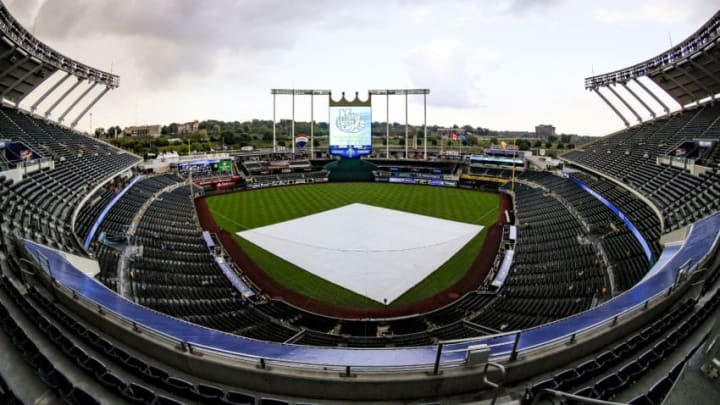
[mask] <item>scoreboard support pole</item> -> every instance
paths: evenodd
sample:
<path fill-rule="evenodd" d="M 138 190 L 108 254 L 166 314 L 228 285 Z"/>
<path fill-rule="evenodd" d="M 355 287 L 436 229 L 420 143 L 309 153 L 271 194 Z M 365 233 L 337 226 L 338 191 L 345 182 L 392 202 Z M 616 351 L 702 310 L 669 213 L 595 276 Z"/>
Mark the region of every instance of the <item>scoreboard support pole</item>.
<path fill-rule="evenodd" d="M 427 93 L 423 93 L 423 104 L 424 108 L 423 113 L 423 128 L 424 132 L 423 145 L 424 148 L 423 153 L 423 159 L 427 161 Z"/>
<path fill-rule="evenodd" d="M 408 95 L 406 91 L 405 96 L 405 160 L 409 159 L 408 158 L 408 149 L 409 151 L 408 138 L 409 129 L 408 122 Z"/>
<path fill-rule="evenodd" d="M 276 147 L 276 94 L 274 93 L 272 94 L 273 98 L 273 122 L 272 129 L 273 127 L 272 142 L 272 148 L 273 152 L 277 152 Z"/>
<path fill-rule="evenodd" d="M 430 89 L 379 89 L 367 91 L 371 95 L 386 95 L 386 158 L 389 158 L 389 95 L 405 95 L 405 145 L 404 158 L 409 159 L 409 129 L 408 114 L 409 116 L 408 99 L 408 95 L 423 95 L 423 123 L 424 133 L 423 158 L 427 160 L 427 95 L 430 94 Z M 413 134 L 414 148 L 417 149 L 417 134 Z"/>
<path fill-rule="evenodd" d="M 310 112 L 311 116 L 310 127 L 310 159 L 314 158 L 314 94 L 310 94 Z"/>
<path fill-rule="evenodd" d="M 291 133 L 292 153 L 295 154 L 295 146 L 296 142 L 295 137 L 295 95 L 310 95 L 310 121 L 311 119 L 310 125 L 311 159 L 314 152 L 314 95 L 329 95 L 331 90 L 319 89 L 271 89 L 271 93 L 273 96 L 273 151 L 277 152 L 276 139 L 276 123 L 277 119 L 276 114 L 276 95 L 291 95 L 291 101 L 292 114 L 291 125 Z"/>
<path fill-rule="evenodd" d="M 386 93 L 386 159 L 389 159 L 389 132 L 390 127 L 389 122 L 389 93 Z"/>
<path fill-rule="evenodd" d="M 409 159 L 409 126 L 408 95 L 423 95 L 423 128 L 424 132 L 423 143 L 423 158 L 427 161 L 427 96 L 431 91 L 428 89 L 390 89 L 386 90 L 368 90 L 370 95 L 386 95 L 386 158 L 389 158 L 390 147 L 389 146 L 389 134 L 390 130 L 389 117 L 389 95 L 405 95 L 405 151 L 404 158 Z M 311 159 L 314 155 L 314 95 L 330 95 L 330 90 L 318 89 L 270 89 L 273 96 L 273 152 L 277 152 L 277 132 L 276 125 L 277 121 L 276 110 L 276 95 L 288 95 L 292 96 L 292 110 L 291 131 L 292 153 L 295 154 L 295 95 L 310 95 L 310 143 Z M 415 145 L 417 149 L 417 135 L 414 135 Z"/>

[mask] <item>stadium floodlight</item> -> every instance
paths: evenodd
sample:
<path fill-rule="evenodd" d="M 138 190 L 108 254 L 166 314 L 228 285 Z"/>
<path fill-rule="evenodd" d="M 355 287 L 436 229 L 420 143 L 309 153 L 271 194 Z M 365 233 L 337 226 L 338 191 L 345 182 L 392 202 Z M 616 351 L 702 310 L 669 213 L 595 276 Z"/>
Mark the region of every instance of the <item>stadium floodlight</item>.
<path fill-rule="evenodd" d="M 430 89 L 374 89 L 367 92 L 371 95 L 386 95 L 386 158 L 389 158 L 389 95 L 401 95 L 405 96 L 405 159 L 408 159 L 408 147 L 409 149 L 408 136 L 409 127 L 408 120 L 408 95 L 423 95 L 423 130 L 424 134 L 423 145 L 423 159 L 427 161 L 427 95 L 430 94 Z M 414 147 L 417 148 L 417 139 L 415 134 L 414 137 Z"/>
<path fill-rule="evenodd" d="M 291 141 L 293 156 L 295 153 L 295 95 L 309 95 L 310 97 L 311 108 L 310 137 L 310 150 L 311 158 L 314 154 L 314 95 L 329 95 L 331 90 L 321 89 L 271 89 L 271 93 L 273 97 L 273 152 L 277 152 L 276 133 L 276 97 L 279 95 L 290 95 L 292 99 Z"/>

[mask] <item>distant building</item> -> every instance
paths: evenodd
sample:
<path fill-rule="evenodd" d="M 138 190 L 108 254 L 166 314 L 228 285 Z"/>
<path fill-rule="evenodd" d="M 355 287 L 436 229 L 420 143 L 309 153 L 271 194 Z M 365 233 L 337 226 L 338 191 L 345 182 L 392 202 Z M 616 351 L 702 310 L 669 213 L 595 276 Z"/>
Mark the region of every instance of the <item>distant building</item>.
<path fill-rule="evenodd" d="M 187 134 L 191 134 L 195 133 L 199 131 L 199 122 L 200 121 L 196 120 L 194 121 L 181 124 L 177 124 L 177 132 L 175 132 L 179 135 Z"/>
<path fill-rule="evenodd" d="M 161 125 L 145 125 L 143 126 L 136 126 L 126 127 L 123 131 L 124 136 L 135 137 L 157 137 L 161 135 Z"/>
<path fill-rule="evenodd" d="M 553 125 L 549 125 L 541 124 L 542 125 L 537 125 L 535 128 L 535 136 L 539 138 L 547 138 L 550 136 L 555 136 L 556 134 L 556 129 Z"/>

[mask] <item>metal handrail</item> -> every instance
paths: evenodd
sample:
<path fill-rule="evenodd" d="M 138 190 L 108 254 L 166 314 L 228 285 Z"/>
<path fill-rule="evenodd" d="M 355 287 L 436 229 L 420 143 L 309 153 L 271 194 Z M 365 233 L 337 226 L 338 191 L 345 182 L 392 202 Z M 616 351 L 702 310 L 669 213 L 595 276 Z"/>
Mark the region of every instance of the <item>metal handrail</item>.
<path fill-rule="evenodd" d="M 493 388 L 493 397 L 491 401 L 491 405 L 494 405 L 497 399 L 498 391 L 505 379 L 506 375 L 506 369 L 502 364 L 490 362 L 487 362 L 484 367 L 483 374 L 483 383 Z M 501 378 L 498 383 L 488 380 L 488 368 L 491 366 L 499 370 Z"/>
<path fill-rule="evenodd" d="M 233 352 L 188 341 L 184 341 L 166 333 L 145 325 L 139 325 L 119 313 L 85 297 L 78 294 L 75 290 L 58 283 L 54 283 L 54 289 L 68 292 L 72 296 L 83 303 L 97 309 L 105 315 L 110 315 L 130 328 L 144 332 L 149 332 L 171 344 L 184 348 L 190 347 L 194 350 L 201 349 L 207 352 L 232 358 L 236 360 L 243 359 L 257 362 L 261 360 L 270 364 L 299 368 L 320 369 L 338 371 L 345 371 L 347 365 L 337 364 L 314 364 L 297 361 L 269 359 L 246 353 Z M 396 366 L 353 366 L 353 370 L 369 372 L 396 372 L 432 370 L 433 363 Z M 613 321 L 615 317 L 594 324 L 572 334 L 567 334 L 547 342 L 523 349 L 521 353 L 527 353 L 540 348 L 545 348 L 558 342 L 566 340 L 572 335 L 582 333 Z M 524 331 L 514 331 L 506 333 L 486 336 L 469 340 L 462 340 L 453 344 L 480 343 L 485 340 L 521 333 Z M 449 367 L 462 366 L 466 363 L 460 359 L 439 363 L 443 367 Z M 491 355 L 491 359 L 498 360 L 506 358 L 512 351 L 505 351 Z M 442 354 L 448 354 L 464 352 L 468 352 L 468 346 L 459 349 L 443 350 Z M 616 316 L 618 318 L 623 315 L 636 310 L 644 305 L 644 303 L 629 308 Z M 506 346 L 511 343 L 505 342 L 487 346 L 489 347 Z M 651 300 L 664 295 L 664 291 L 650 298 Z M 365 350 L 362 348 L 344 348 L 344 350 Z M 391 351 L 396 348 L 379 348 L 379 350 Z M 147 308 L 165 316 L 167 315 L 153 309 Z M 195 326 L 206 328 L 201 325 L 193 324 Z M 328 347 L 327 350 L 333 350 L 333 347 Z M 182 322 L 191 323 L 178 318 Z"/>
<path fill-rule="evenodd" d="M 152 333 L 178 346 L 185 351 L 190 347 L 190 352 L 197 348 L 210 352 L 228 356 L 237 359 L 250 359 L 254 361 L 260 360 L 263 364 L 267 363 L 314 369 L 343 369 L 347 372 L 349 366 L 336 364 L 312 364 L 283 359 L 273 360 L 245 353 L 232 352 L 179 339 L 166 333 L 144 325 L 138 325 L 130 319 L 119 314 L 88 298 L 78 295 L 76 291 L 66 286 L 53 281 L 53 293 L 57 290 L 70 292 L 74 298 L 91 307 L 97 308 L 98 312 L 104 315 L 109 314 L 123 323 L 132 326 L 133 330 L 141 329 Z M 646 309 L 648 304 L 669 295 L 681 284 L 685 284 L 692 279 L 687 278 L 681 279 L 676 279 L 673 284 L 651 296 L 642 302 L 632 305 L 610 318 L 607 318 L 585 327 L 533 346 L 523 348 L 521 353 L 527 353 L 543 348 L 552 348 L 559 342 L 569 338 L 574 341 L 577 335 L 610 323 L 616 323 L 627 314 Z M 449 344 L 457 345 L 442 353 L 444 355 L 468 352 L 470 343 L 475 343 L 479 344 L 490 339 L 498 339 L 515 333 L 515 342 L 506 341 L 494 343 L 488 346 L 496 347 L 513 345 L 513 349 L 491 355 L 491 360 L 506 360 L 513 361 L 517 354 L 516 347 L 521 335 L 528 331 L 514 331 L 505 333 L 458 341 Z M 356 370 L 372 372 L 410 371 L 431 370 L 436 363 L 444 367 L 465 366 L 465 361 L 457 356 L 451 356 L 445 362 L 429 362 L 420 364 L 386 365 L 371 365 L 351 366 Z M 29 255 L 36 259 L 36 266 L 43 267 L 52 280 L 53 276 L 50 268 L 45 269 L 48 263 L 43 263 L 43 253 L 28 250 Z M 696 271 L 707 259 L 713 250 L 707 252 L 698 260 L 686 269 L 686 272 Z M 715 248 L 720 241 L 720 233 L 712 240 Z M 342 350 L 354 350 L 361 351 L 366 349 L 360 348 L 345 348 Z M 426 349 L 440 346 L 428 345 L 417 349 Z M 396 348 L 380 348 L 379 350 L 396 350 Z M 548 327 L 545 325 L 527 330 L 532 330 L 541 327 Z M 329 346 L 327 350 L 337 349 Z M 182 320 L 178 320 L 182 322 L 190 323 Z"/>

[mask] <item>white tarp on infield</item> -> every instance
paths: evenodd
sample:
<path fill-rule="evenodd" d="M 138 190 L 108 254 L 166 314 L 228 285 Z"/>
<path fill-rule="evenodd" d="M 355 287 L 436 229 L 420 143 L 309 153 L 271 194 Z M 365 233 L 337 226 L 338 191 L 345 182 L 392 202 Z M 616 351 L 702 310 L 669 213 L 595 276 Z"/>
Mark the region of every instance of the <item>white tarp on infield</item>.
<path fill-rule="evenodd" d="M 236 233 L 241 237 L 299 267 L 331 282 L 381 303 L 386 299 L 390 303 L 432 273 L 482 230 L 481 226 L 414 214 L 356 203 L 296 219 Z"/>

